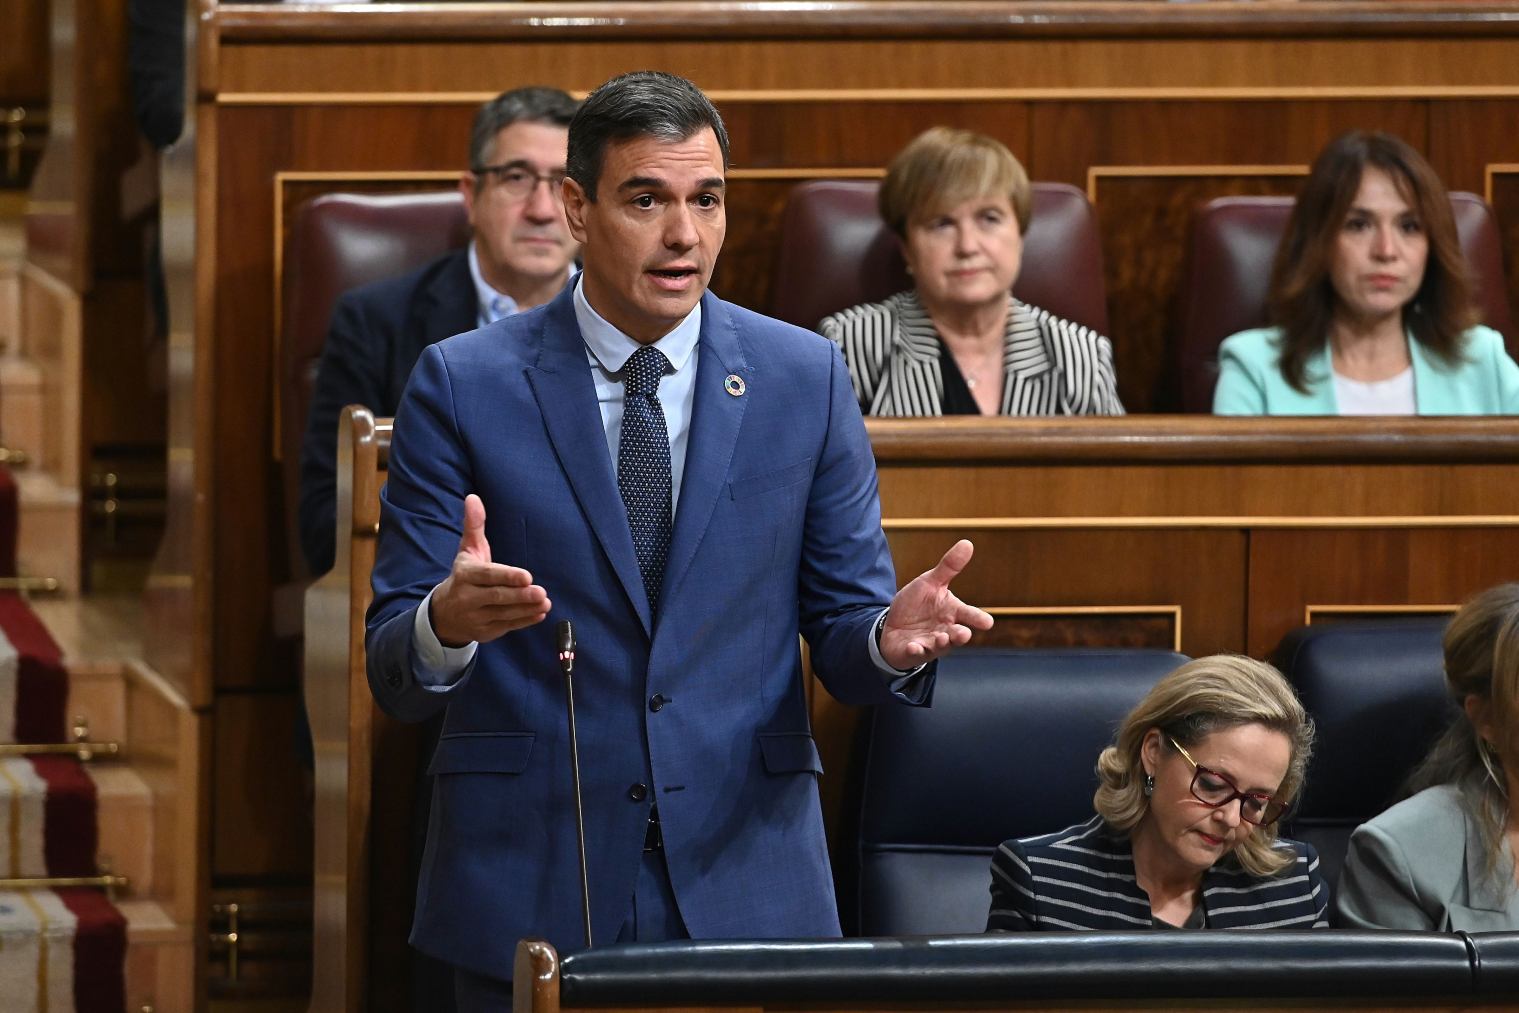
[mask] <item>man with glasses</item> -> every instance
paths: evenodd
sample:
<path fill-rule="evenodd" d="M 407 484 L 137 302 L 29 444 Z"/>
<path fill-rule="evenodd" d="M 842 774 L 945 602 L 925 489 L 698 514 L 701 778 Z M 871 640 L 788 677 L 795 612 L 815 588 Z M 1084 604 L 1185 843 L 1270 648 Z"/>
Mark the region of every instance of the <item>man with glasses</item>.
<path fill-rule="evenodd" d="M 474 235 L 468 247 L 449 253 L 412 272 L 346 292 L 337 303 L 323 352 L 302 451 L 299 521 L 302 553 L 313 575 L 330 570 L 334 557 L 336 426 L 343 406 L 362 403 L 380 416 L 394 415 L 416 358 L 430 344 L 549 301 L 567 282 L 578 246 L 569 233 L 561 200 L 569 123 L 578 105 L 567 93 L 553 88 L 525 87 L 508 91 L 482 106 L 475 118 L 470 147 L 470 167 L 458 182 Z"/>

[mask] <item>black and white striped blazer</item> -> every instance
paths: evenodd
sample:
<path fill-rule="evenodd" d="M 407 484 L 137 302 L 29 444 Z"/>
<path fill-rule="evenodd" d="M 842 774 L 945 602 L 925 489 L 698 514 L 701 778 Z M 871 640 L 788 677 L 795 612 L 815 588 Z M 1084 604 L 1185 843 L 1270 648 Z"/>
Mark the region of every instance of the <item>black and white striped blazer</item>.
<path fill-rule="evenodd" d="M 933 323 L 914 291 L 908 290 L 878 303 L 858 305 L 824 319 L 818 329 L 841 347 L 862 412 L 875 416 L 936 416 L 942 414 L 941 341 Z M 1009 298 L 1010 304 L 1004 347 L 1003 415 L 1119 415 L 1125 413 L 1117 394 L 1111 342 L 1093 330 Z"/>
<path fill-rule="evenodd" d="M 1070 930 L 1128 931 L 1153 929 L 1150 899 L 1137 883 L 1129 836 L 1111 831 L 1097 815 L 1090 820 L 1054 834 L 1004 842 L 993 856 L 989 931 Z M 1279 839 L 1276 846 L 1296 852 L 1295 862 L 1273 877 L 1252 877 L 1227 856 L 1203 875 L 1201 900 L 1207 927 L 1219 929 L 1328 928 L 1329 891 L 1313 847 L 1299 842 Z"/>

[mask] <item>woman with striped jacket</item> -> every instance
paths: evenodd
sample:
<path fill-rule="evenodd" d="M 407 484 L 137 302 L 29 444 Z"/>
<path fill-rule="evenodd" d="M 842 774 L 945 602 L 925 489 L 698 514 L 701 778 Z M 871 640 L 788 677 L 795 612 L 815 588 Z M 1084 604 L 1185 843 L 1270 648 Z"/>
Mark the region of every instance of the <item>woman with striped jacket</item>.
<path fill-rule="evenodd" d="M 819 330 L 841 346 L 863 412 L 871 415 L 926 416 L 957 414 L 1024 415 L 1121 414 L 1109 338 L 1012 298 L 1011 288 L 1021 265 L 1022 239 L 1031 217 L 1032 190 L 1024 168 L 999 140 L 969 131 L 937 126 L 918 136 L 893 159 L 878 196 L 882 218 L 898 236 L 915 287 L 878 303 L 857 306 L 824 319 Z"/>
<path fill-rule="evenodd" d="M 1212 656 L 1191 661 L 1165 676 L 1121 723 L 1115 742 L 1098 758 L 1094 818 L 1051 835 L 1004 842 L 993 857 L 989 930 L 1134 930 L 1184 928 L 1326 928 L 1329 893 L 1312 846 L 1276 837 L 1276 822 L 1301 790 L 1313 734 L 1312 724 L 1286 680 L 1270 665 L 1239 656 Z"/>

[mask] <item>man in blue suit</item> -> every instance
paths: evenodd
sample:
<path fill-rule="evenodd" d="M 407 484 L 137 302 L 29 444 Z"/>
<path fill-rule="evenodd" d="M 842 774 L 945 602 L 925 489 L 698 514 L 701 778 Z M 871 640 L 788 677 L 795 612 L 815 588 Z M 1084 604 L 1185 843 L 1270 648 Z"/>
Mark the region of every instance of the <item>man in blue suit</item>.
<path fill-rule="evenodd" d="M 454 963 L 461 1010 L 502 1008 L 516 940 L 533 934 L 569 950 L 583 945 L 565 710 L 552 619 L 573 621 L 579 639 L 577 701 L 592 919 L 597 941 L 837 935 L 839 930 L 817 794 L 818 754 L 810 733 L 797 640 L 800 631 L 830 692 L 848 703 L 929 702 L 934 658 L 991 625 L 991 616 L 956 599 L 947 584 L 971 558 L 971 544 L 959 541 L 938 565 L 893 595 L 894 573 L 880 523 L 873 456 L 842 359 L 830 341 L 718 300 L 705 290 L 725 233 L 726 132 L 716 110 L 694 84 L 645 71 L 616 78 L 592 93 L 571 123 L 564 202 L 571 231 L 583 245 L 583 275 L 548 306 L 429 347 L 420 358 L 396 419 L 368 630 L 369 682 L 383 709 L 407 721 L 446 711 L 412 943 Z"/>

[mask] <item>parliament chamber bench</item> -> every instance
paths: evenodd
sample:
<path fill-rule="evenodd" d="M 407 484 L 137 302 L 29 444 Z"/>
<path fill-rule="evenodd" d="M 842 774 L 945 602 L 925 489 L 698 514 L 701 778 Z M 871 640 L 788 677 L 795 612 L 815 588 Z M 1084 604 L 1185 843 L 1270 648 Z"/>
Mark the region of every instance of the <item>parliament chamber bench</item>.
<path fill-rule="evenodd" d="M 1469 594 L 1511 577 L 1519 549 L 1519 514 L 1507 512 L 1519 473 L 1519 423 L 1508 420 L 1314 420 L 1135 417 L 1109 420 L 873 420 L 868 423 L 878 461 L 884 521 L 901 580 L 929 567 L 955 537 L 974 537 L 978 552 L 956 589 L 997 616 L 998 627 L 979 641 L 988 649 L 1131 650 L 1161 671 L 1184 655 L 1237 651 L 1265 658 L 1294 628 L 1353 630 L 1375 622 L 1406 629 L 1424 616 L 1422 666 L 1411 675 L 1414 696 L 1438 692 L 1429 652 L 1431 630 Z M 317 761 L 314 1009 L 381 1008 L 365 998 L 394 994 L 403 978 L 411 898 L 393 870 L 406 867 L 417 737 L 375 710 L 364 673 L 363 628 L 389 442 L 389 422 L 351 407 L 339 443 L 338 564 L 307 594 L 307 689 Z M 856 879 L 867 746 L 861 712 L 840 705 L 810 684 L 814 729 L 826 771 L 821 786 L 846 933 L 910 932 L 911 926 L 870 921 Z M 1471 941 L 1431 936 L 1397 957 L 1397 967 L 1430 967 L 1430 986 L 1392 990 L 1402 998 L 1472 996 Z M 1308 958 L 1281 941 L 1274 956 L 1245 961 L 1243 948 L 1202 958 L 1242 969 L 1280 966 L 1283 988 L 1309 988 L 1293 961 Z M 818 954 L 880 953 L 887 970 L 921 950 L 874 942 Z M 1365 721 L 1352 712 L 1333 719 L 1344 731 L 1341 755 L 1355 756 Z M 1328 962 L 1348 972 L 1376 951 L 1372 934 Z M 1322 832 L 1341 839 L 1365 813 L 1330 810 Z M 1068 814 L 1019 813 L 1029 828 L 1059 829 Z M 1137 950 L 1111 964 L 1145 974 L 1151 951 Z M 955 933 L 978 928 L 968 913 L 974 891 L 964 890 Z M 1352 707 L 1356 694 L 1319 690 L 1327 706 Z M 1008 674 L 1007 713 L 1016 713 L 1021 680 Z M 1093 950 L 1050 951 L 1050 969 Z M 974 654 L 945 665 L 945 688 Z M 616 957 L 593 952 L 578 966 L 594 969 Z M 1073 757 L 1089 775 L 1095 742 Z M 1155 996 L 1188 976 L 1152 979 Z M 1241 981 L 1251 1002 L 1276 996 Z M 994 963 L 974 946 L 954 953 Z M 859 1008 L 877 1007 L 863 992 Z"/>
<path fill-rule="evenodd" d="M 787 1010 L 1140 1009 L 1189 1008 L 1324 1011 L 1352 1008 L 1447 1010 L 1512 1006 L 1519 993 L 1519 933 L 1261 932 L 1220 930 L 1203 932 L 1071 933 L 807 941 L 803 940 L 693 942 L 631 945 L 560 955 L 538 939 L 519 942 L 514 969 L 515 1013 L 553 1013 L 560 1010 L 671 1010 L 738 1011 Z"/>

